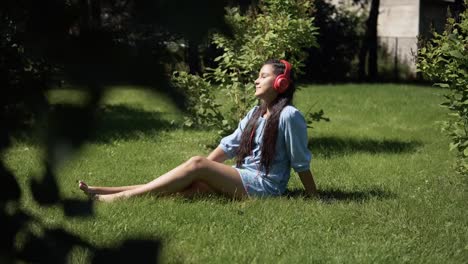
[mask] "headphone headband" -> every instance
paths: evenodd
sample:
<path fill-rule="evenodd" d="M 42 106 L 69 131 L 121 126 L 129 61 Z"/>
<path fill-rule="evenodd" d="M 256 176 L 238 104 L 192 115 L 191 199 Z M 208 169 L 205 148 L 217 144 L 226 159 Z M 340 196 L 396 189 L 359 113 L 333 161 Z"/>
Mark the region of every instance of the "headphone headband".
<path fill-rule="evenodd" d="M 290 74 L 292 66 L 291 65 L 288 61 L 284 60 L 281 60 L 279 61 L 285 65 L 285 70 L 283 74 L 289 79 L 290 79 Z"/>

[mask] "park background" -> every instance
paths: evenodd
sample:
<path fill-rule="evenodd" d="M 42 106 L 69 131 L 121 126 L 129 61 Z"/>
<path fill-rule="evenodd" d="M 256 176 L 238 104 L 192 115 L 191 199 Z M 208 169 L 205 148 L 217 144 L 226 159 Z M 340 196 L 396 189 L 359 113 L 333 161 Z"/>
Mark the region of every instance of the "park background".
<path fill-rule="evenodd" d="M 396 22 L 388 1 L 343 1 L 341 6 L 325 1 L 155 1 L 25 1 L 4 1 L 1 16 L 2 117 L 1 138 L 1 213 L 2 225 L 1 262 L 92 262 L 132 260 L 143 262 L 315 262 L 333 263 L 354 262 L 374 263 L 378 262 L 465 263 L 468 258 L 466 204 L 466 133 L 464 127 L 466 76 L 466 9 L 461 1 L 396 1 L 417 13 L 414 43 L 418 49 L 418 57 L 401 56 L 398 48 L 379 33 L 379 26 Z M 110 205 L 93 203 L 76 190 L 76 181 L 80 179 L 103 185 L 125 185 L 149 181 L 194 155 L 206 155 L 219 139 L 233 129 L 239 119 L 256 101 L 251 99 L 254 78 L 262 62 L 269 57 L 288 58 L 295 66 L 299 87 L 294 104 L 304 113 L 309 125 L 309 146 L 314 156 L 311 166 L 319 188 L 319 198 L 311 199 L 304 196 L 297 176 L 293 174 L 286 195 L 280 198 L 233 201 L 219 197 L 201 197 L 191 200 L 178 197 L 161 198 L 148 196 Z M 438 33 L 429 32 L 430 21 Z"/>

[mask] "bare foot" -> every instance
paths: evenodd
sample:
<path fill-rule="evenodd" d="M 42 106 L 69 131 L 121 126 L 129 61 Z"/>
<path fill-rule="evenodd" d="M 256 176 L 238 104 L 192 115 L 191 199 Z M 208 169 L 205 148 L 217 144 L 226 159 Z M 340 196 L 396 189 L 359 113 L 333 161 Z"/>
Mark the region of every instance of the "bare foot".
<path fill-rule="evenodd" d="M 79 185 L 79 187 L 90 199 L 97 200 L 97 193 L 93 191 L 91 186 L 90 188 L 86 183 L 82 181 L 78 181 Z"/>
<path fill-rule="evenodd" d="M 89 194 L 93 193 L 92 191 L 86 183 L 80 180 L 79 182 L 78 180 L 79 187 L 81 190 L 87 194 Z"/>

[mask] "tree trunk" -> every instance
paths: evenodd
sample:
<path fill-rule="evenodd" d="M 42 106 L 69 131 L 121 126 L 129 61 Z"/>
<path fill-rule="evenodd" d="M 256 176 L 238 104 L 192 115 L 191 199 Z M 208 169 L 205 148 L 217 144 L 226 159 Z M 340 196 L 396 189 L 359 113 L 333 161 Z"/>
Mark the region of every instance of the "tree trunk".
<path fill-rule="evenodd" d="M 369 16 L 366 22 L 366 30 L 365 35 L 362 42 L 361 47 L 359 54 L 359 62 L 358 77 L 360 81 L 369 80 L 373 81 L 377 80 L 378 76 L 377 63 L 377 48 L 378 44 L 377 35 L 377 29 L 378 13 L 380 2 L 380 0 L 372 0 L 369 13 Z M 366 65 L 367 63 L 368 73 L 366 73 Z"/>
<path fill-rule="evenodd" d="M 359 81 L 364 81 L 367 79 L 366 76 L 366 61 L 368 49 L 367 32 L 366 33 L 366 34 L 362 41 L 360 50 L 359 55 L 358 73 L 358 77 Z"/>
<path fill-rule="evenodd" d="M 379 10 L 380 0 L 372 0 L 368 22 L 369 40 L 369 55 L 368 59 L 369 59 L 368 63 L 369 67 L 369 77 L 370 81 L 376 81 L 378 78 L 378 62 L 377 53 L 378 45 L 377 32 L 378 14 Z"/>

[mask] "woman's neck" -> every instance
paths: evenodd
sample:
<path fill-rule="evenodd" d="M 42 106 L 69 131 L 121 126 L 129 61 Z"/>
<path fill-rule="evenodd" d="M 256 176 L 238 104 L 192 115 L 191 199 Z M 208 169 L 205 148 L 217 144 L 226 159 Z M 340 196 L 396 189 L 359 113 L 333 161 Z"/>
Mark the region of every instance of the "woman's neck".
<path fill-rule="evenodd" d="M 269 106 L 268 105 L 266 112 L 264 114 L 264 118 L 268 118 L 269 117 L 271 112 L 272 112 L 272 108 Z"/>
<path fill-rule="evenodd" d="M 278 98 L 275 98 L 275 99 L 269 102 L 265 101 L 262 102 L 263 106 L 263 110 L 262 117 L 267 118 L 268 118 L 273 111 L 273 109 L 278 100 Z"/>
<path fill-rule="evenodd" d="M 268 118 L 273 111 L 273 105 L 269 105 L 266 107 L 267 108 L 263 110 L 262 117 L 264 118 Z"/>

